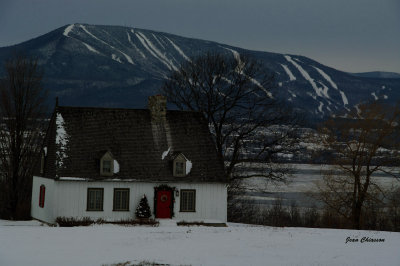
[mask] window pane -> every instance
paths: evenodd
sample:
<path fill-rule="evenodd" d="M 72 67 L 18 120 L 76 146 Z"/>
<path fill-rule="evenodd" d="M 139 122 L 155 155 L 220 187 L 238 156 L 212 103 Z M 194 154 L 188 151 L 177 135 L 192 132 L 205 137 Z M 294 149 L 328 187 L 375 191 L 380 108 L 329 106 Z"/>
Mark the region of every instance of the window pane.
<path fill-rule="evenodd" d="M 184 172 L 182 171 L 184 171 L 183 167 L 184 169 L 184 164 L 181 162 L 176 162 L 176 168 L 175 166 L 176 174 L 183 174 Z"/>
<path fill-rule="evenodd" d="M 125 209 L 129 208 L 127 206 L 127 200 L 128 196 L 127 198 L 128 194 L 127 191 L 122 191 L 121 202 L 121 209 Z"/>
<path fill-rule="evenodd" d="M 181 211 L 195 211 L 195 190 L 181 190 L 181 200 L 180 198 L 181 206 Z"/>
<path fill-rule="evenodd" d="M 93 191 L 89 191 L 89 209 L 94 209 L 95 207 L 95 191 L 91 190 Z"/>
<path fill-rule="evenodd" d="M 126 211 L 129 209 L 129 189 L 115 189 L 114 192 L 114 210 L 117 211 L 119 210 Z"/>
<path fill-rule="evenodd" d="M 96 209 L 100 209 L 101 205 L 101 195 L 98 190 L 97 192 L 96 190 L 96 194 L 95 207 Z"/>
<path fill-rule="evenodd" d="M 103 160 L 103 172 L 106 173 L 110 173 L 111 171 L 111 161 L 107 160 Z"/>
<path fill-rule="evenodd" d="M 116 209 L 120 209 L 121 208 L 120 204 L 121 200 L 121 191 L 115 191 L 115 204 L 114 208 Z"/>
<path fill-rule="evenodd" d="M 98 189 L 88 188 L 88 196 L 87 209 L 90 211 L 102 211 L 103 209 L 103 189 Z"/>

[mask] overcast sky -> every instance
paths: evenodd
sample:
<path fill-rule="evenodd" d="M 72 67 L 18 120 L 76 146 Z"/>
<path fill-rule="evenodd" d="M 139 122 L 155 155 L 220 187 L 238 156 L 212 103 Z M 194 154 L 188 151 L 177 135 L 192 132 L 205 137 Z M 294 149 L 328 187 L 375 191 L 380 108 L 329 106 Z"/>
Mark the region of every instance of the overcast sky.
<path fill-rule="evenodd" d="M 249 49 L 303 55 L 340 70 L 352 72 L 361 72 L 377 70 L 400 72 L 400 0 L 0 0 L 0 47 L 15 44 L 33 38 L 70 23 L 80 23 L 128 26 L 172 33 L 178 35 L 215 41 Z"/>

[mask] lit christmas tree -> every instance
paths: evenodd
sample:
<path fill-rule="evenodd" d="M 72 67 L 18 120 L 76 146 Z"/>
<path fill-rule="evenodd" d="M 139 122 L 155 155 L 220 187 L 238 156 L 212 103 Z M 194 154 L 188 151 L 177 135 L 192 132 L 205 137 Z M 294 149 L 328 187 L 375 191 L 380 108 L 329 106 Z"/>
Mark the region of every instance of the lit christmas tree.
<path fill-rule="evenodd" d="M 135 214 L 137 218 L 148 218 L 151 216 L 151 212 L 150 207 L 148 203 L 147 199 L 145 195 L 143 195 L 142 199 L 141 199 L 137 208 Z"/>

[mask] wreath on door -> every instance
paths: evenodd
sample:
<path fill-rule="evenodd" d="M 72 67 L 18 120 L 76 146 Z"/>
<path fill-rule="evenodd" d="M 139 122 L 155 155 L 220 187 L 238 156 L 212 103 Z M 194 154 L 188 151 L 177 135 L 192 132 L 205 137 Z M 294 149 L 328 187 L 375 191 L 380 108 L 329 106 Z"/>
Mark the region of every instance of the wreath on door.
<path fill-rule="evenodd" d="M 166 202 L 168 198 L 167 195 L 163 194 L 165 195 L 162 195 L 160 199 L 161 201 L 162 202 Z"/>

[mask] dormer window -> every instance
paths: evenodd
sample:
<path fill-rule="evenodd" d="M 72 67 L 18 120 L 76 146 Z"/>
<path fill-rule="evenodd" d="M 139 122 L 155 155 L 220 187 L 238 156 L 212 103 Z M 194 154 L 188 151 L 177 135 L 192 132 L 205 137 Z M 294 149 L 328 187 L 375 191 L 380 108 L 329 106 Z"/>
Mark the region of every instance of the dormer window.
<path fill-rule="evenodd" d="M 103 160 L 103 167 L 102 169 L 103 173 L 107 174 L 111 173 L 111 161 L 109 160 Z"/>
<path fill-rule="evenodd" d="M 105 176 L 112 176 L 114 172 L 114 160 L 112 155 L 110 152 L 106 152 L 101 158 L 100 163 L 100 175 Z"/>
<path fill-rule="evenodd" d="M 178 175 L 184 175 L 185 171 L 184 170 L 184 163 L 182 162 L 177 161 L 176 163 L 175 161 L 175 174 Z"/>
<path fill-rule="evenodd" d="M 183 177 L 189 174 L 191 170 L 192 166 L 192 163 L 181 153 L 179 153 L 175 158 L 173 161 L 173 175 L 177 177 Z"/>

